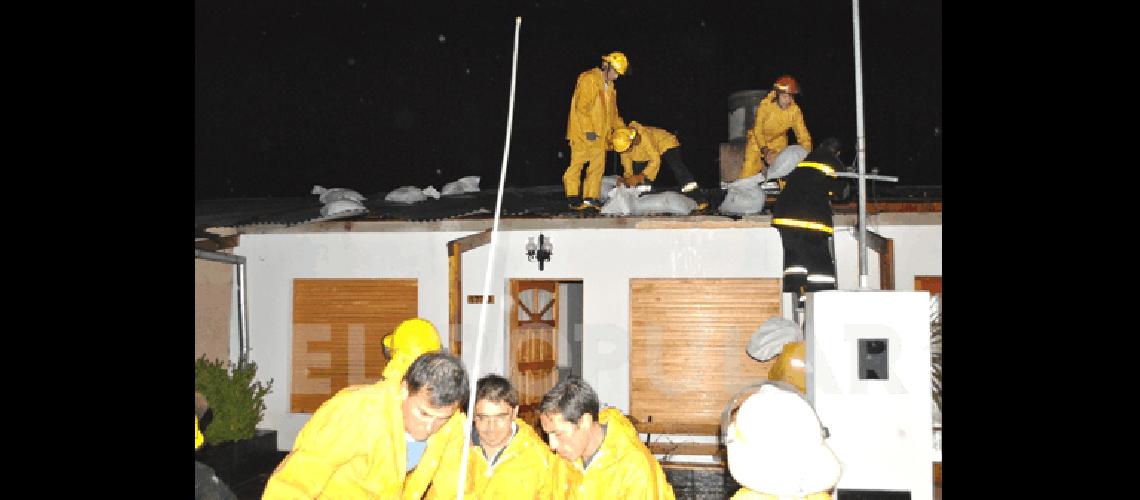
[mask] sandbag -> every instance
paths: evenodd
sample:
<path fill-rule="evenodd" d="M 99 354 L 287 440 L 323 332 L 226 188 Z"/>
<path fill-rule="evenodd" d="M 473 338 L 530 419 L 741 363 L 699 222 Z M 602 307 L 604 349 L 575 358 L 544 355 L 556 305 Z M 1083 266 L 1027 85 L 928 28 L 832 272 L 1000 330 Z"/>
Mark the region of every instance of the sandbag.
<path fill-rule="evenodd" d="M 783 177 L 791 173 L 802 160 L 807 156 L 808 152 L 805 148 L 797 144 L 788 146 L 778 154 L 776 158 L 768 168 L 767 179 L 770 180 Z"/>
<path fill-rule="evenodd" d="M 410 204 L 426 200 L 429 196 L 437 200 L 440 196 L 439 192 L 435 190 L 433 186 L 422 189 L 412 186 L 402 186 L 390 192 L 385 196 L 384 200 L 394 202 Z"/>
<path fill-rule="evenodd" d="M 685 195 L 672 191 L 668 191 L 661 193 L 644 195 L 638 198 L 634 206 L 634 215 L 641 215 L 668 214 L 671 215 L 689 215 L 697 206 L 697 202 Z M 640 191 L 640 190 L 636 188 L 626 188 Z"/>
<path fill-rule="evenodd" d="M 612 189 L 617 185 L 619 177 L 621 176 L 613 175 L 603 177 L 600 191 L 602 194 L 601 200 L 603 203 L 607 201 Z"/>
<path fill-rule="evenodd" d="M 323 206 L 321 209 L 321 216 L 331 216 L 343 214 L 349 212 L 365 212 L 368 210 L 360 202 L 352 200 L 337 200 Z"/>
<path fill-rule="evenodd" d="M 779 355 L 786 343 L 803 340 L 803 333 L 798 324 L 781 316 L 773 316 L 759 326 L 750 338 L 746 351 L 749 356 L 759 361 L 767 361 Z"/>
<path fill-rule="evenodd" d="M 634 213 L 634 208 L 637 203 L 640 192 L 637 188 L 632 188 L 616 185 L 611 187 L 607 194 L 603 199 L 607 200 L 600 210 L 600 214 L 605 215 L 630 215 Z"/>
<path fill-rule="evenodd" d="M 479 188 L 480 176 L 467 176 L 446 184 L 445 184 L 439 193 L 444 196 L 474 192 L 478 192 Z"/>
<path fill-rule="evenodd" d="M 718 209 L 721 214 L 738 215 L 757 214 L 763 210 L 766 200 L 766 195 L 760 186 L 765 178 L 763 174 L 759 173 L 750 177 L 726 183 L 722 182 L 722 186 L 727 192 L 724 200 Z"/>
<path fill-rule="evenodd" d="M 325 188 L 319 185 L 314 185 L 311 194 L 319 195 L 319 201 L 325 204 L 340 200 L 348 200 L 362 202 L 367 199 L 355 190 L 343 188 Z"/>

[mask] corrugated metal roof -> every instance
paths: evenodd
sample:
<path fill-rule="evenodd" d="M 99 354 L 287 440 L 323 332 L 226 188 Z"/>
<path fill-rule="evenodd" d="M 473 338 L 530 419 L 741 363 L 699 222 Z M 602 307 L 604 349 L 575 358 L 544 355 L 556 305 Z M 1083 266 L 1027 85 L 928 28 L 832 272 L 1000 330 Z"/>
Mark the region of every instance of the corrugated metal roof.
<path fill-rule="evenodd" d="M 497 190 L 483 190 L 479 192 L 445 196 L 411 204 L 384 201 L 385 192 L 368 195 L 364 204 L 369 212 L 361 214 L 343 214 L 332 217 L 321 217 L 321 204 L 316 196 L 281 198 L 246 198 L 197 201 L 195 209 L 196 230 L 212 227 L 230 227 L 261 224 L 292 225 L 331 220 L 393 220 L 415 222 L 424 222 L 473 217 L 490 217 L 495 211 Z M 569 209 L 562 186 L 535 186 L 537 187 L 506 188 L 503 193 L 502 212 L 503 217 L 580 218 L 584 215 Z M 877 186 L 874 195 L 868 192 L 868 201 L 901 201 L 920 202 L 941 200 L 941 186 Z M 700 192 L 710 204 L 707 214 L 717 214 L 716 209 L 724 199 L 725 191 L 718 189 L 705 189 Z M 765 214 L 774 198 L 769 197 Z M 853 194 L 845 206 L 855 202 Z M 836 211 L 842 211 L 839 204 Z"/>

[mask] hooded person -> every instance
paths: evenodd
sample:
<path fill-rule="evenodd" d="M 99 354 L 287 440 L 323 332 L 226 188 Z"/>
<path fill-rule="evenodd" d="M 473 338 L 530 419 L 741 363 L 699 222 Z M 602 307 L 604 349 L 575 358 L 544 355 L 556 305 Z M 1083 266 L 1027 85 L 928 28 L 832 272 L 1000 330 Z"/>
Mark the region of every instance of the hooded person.
<path fill-rule="evenodd" d="M 825 441 L 825 431 L 810 403 L 788 383 L 770 381 L 764 383 L 743 402 L 730 423 L 724 426 L 729 471 L 742 488 L 732 496 L 732 500 L 789 498 L 813 500 L 828 500 L 841 475 L 841 463 Z"/>
<path fill-rule="evenodd" d="M 823 141 L 810 153 L 784 178 L 785 184 L 772 209 L 772 224 L 780 233 L 784 254 L 784 292 L 797 294 L 799 301 L 803 301 L 803 294 L 814 291 L 836 289 L 837 283 L 834 260 L 831 254 L 830 239 L 833 233 L 833 211 L 829 197 L 849 187 L 846 181 L 837 177 L 836 172 L 842 169 L 843 165 L 839 158 L 840 144 L 837 139 L 830 137 Z"/>
<path fill-rule="evenodd" d="M 346 387 L 321 405 L 298 434 L 292 450 L 269 478 L 262 498 L 351 498 L 367 496 L 390 498 L 421 499 L 429 487 L 442 497 L 453 498 L 458 494 L 458 474 L 463 458 L 464 407 L 468 389 L 466 372 L 458 360 L 441 352 L 438 332 L 430 322 L 419 318 L 403 321 L 383 342 L 389 361 L 380 380 L 374 383 Z"/>
<path fill-rule="evenodd" d="M 464 423 L 464 404 L 460 407 L 427 443 L 423 450 L 420 464 L 409 472 L 405 481 L 404 498 L 419 498 L 427 490 L 441 497 L 454 496 L 458 489 L 457 476 L 461 467 Z M 441 352 L 442 346 L 438 332 L 430 322 L 421 318 L 414 318 L 403 321 L 390 335 L 385 336 L 382 341 L 388 361 L 383 372 L 383 380 L 398 384 L 411 364 L 423 354 Z"/>
<path fill-rule="evenodd" d="M 438 332 L 430 322 L 420 318 L 413 318 L 401 322 L 393 332 L 382 339 L 382 344 L 388 361 L 382 375 L 385 380 L 400 380 L 408 368 L 420 355 L 430 352 L 437 352 L 441 350 L 442 346 Z"/>
<path fill-rule="evenodd" d="M 675 496 L 660 464 L 639 437 L 637 430 L 618 408 L 610 407 L 601 409 L 596 393 L 583 379 L 572 377 L 560 382 L 545 394 L 539 406 L 539 419 L 543 430 L 548 436 L 551 450 L 559 456 L 552 468 L 554 500 L 577 500 L 623 498 L 638 499 L 673 500 Z"/>

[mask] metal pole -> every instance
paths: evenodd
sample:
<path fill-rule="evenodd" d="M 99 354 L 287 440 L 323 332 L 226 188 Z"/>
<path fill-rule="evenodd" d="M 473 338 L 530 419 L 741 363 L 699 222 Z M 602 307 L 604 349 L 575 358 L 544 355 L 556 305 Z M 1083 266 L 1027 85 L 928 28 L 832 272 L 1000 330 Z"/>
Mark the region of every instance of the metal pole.
<path fill-rule="evenodd" d="M 858 235 L 859 253 L 859 289 L 865 289 L 870 288 L 867 268 L 866 221 L 866 185 L 865 168 L 866 160 L 863 105 L 863 96 L 861 54 L 859 10 L 859 0 L 852 0 L 853 19 L 854 53 L 855 68 L 857 131 L 857 161 L 859 178 L 858 187 L 858 218 L 857 222 L 859 229 Z"/>
<path fill-rule="evenodd" d="M 237 278 L 238 306 L 239 334 L 239 366 L 245 364 L 249 358 L 250 344 L 249 339 L 248 316 L 246 309 L 246 294 L 244 293 L 246 285 L 246 266 L 244 261 L 236 266 Z"/>
<path fill-rule="evenodd" d="M 195 250 L 195 258 L 231 264 L 244 264 L 246 260 L 245 256 L 233 255 L 196 249 Z"/>
<path fill-rule="evenodd" d="M 494 266 L 501 214 L 501 208 L 508 162 L 514 111 L 519 43 L 519 34 L 521 27 L 521 16 L 516 16 L 512 69 L 505 141 L 491 235 L 490 250 L 488 254 L 483 290 L 484 305 L 488 303 L 488 297 Z M 465 492 L 468 460 L 466 458 L 470 448 L 477 381 L 479 377 L 479 365 L 482 360 L 483 341 L 486 333 L 485 324 L 488 307 L 484 306 L 480 310 L 479 330 L 476 340 L 475 356 L 472 360 L 469 380 L 470 386 L 470 397 L 468 398 L 467 417 L 464 421 L 464 440 L 460 468 L 457 479 L 457 500 L 463 500 Z M 541 246 L 536 252 L 541 251 Z"/>

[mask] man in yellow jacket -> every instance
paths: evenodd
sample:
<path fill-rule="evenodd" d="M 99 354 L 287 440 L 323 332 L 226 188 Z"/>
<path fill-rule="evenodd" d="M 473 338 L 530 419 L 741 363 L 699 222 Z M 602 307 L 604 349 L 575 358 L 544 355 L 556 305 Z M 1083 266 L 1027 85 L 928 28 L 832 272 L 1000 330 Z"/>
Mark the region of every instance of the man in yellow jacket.
<path fill-rule="evenodd" d="M 688 193 L 697 190 L 699 186 L 682 160 L 680 153 L 680 142 L 674 134 L 656 127 L 646 126 L 636 121 L 631 121 L 628 127 L 619 127 L 614 130 L 611 142 L 615 151 L 619 153 L 623 169 L 623 181 L 627 186 L 652 185 L 659 177 L 662 158 L 668 164 L 682 193 Z"/>
<path fill-rule="evenodd" d="M 463 435 L 465 415 L 463 411 L 465 404 L 461 404 L 459 409 L 429 440 L 418 465 L 408 474 L 404 484 L 404 498 L 419 500 L 429 488 L 442 496 L 452 498 L 456 496 L 459 486 L 458 476 L 463 458 Z M 439 352 L 442 346 L 439 333 L 431 323 L 421 318 L 414 318 L 403 321 L 390 335 L 385 336 L 382 341 L 388 361 L 382 373 L 383 380 L 399 384 L 410 365 L 421 355 L 431 352 Z"/>
<path fill-rule="evenodd" d="M 465 499 L 550 499 L 552 495 L 552 469 L 558 459 L 529 424 L 518 417 L 518 393 L 509 380 L 499 375 L 492 374 L 482 377 L 477 384 L 474 409 L 474 427 L 466 477 Z M 428 499 L 445 498 L 433 487 L 428 494 Z"/>
<path fill-rule="evenodd" d="M 604 56 L 600 68 L 593 68 L 582 73 L 578 77 L 571 101 L 567 125 L 566 137 L 570 146 L 570 163 L 563 176 L 564 190 L 571 208 L 578 210 L 592 209 L 600 210 L 600 191 L 605 169 L 606 150 L 610 149 L 607 143 L 613 129 L 625 124 L 618 112 L 615 80 L 628 71 L 629 61 L 622 52 L 613 52 Z M 586 179 L 584 187 L 581 181 L 581 171 L 586 166 Z"/>
<path fill-rule="evenodd" d="M 348 386 L 322 404 L 298 434 L 293 449 L 269 478 L 262 498 L 382 498 L 421 497 L 424 491 L 406 492 L 405 481 L 409 471 L 417 467 L 425 457 L 424 450 L 431 447 L 431 440 L 467 398 L 469 381 L 463 365 L 457 358 L 443 353 L 428 353 L 420 356 L 411 364 L 398 384 L 386 379 L 371 385 Z"/>
<path fill-rule="evenodd" d="M 673 489 L 667 481 L 661 466 L 641 441 L 632 423 L 617 408 L 607 408 L 600 411 L 597 395 L 587 383 L 579 378 L 572 377 L 555 385 L 542 399 L 539 409 L 541 425 L 549 437 L 550 446 L 560 457 L 554 468 L 554 484 L 553 499 L 675 499 Z"/>
<path fill-rule="evenodd" d="M 755 109 L 754 124 L 747 134 L 747 140 L 742 168 L 739 178 L 750 177 L 762 171 L 767 173 L 767 166 L 773 163 L 777 155 L 788 145 L 787 132 L 790 129 L 794 131 L 797 143 L 804 147 L 806 151 L 812 151 L 812 139 L 804 121 L 802 111 L 795 101 L 795 96 L 799 94 L 798 84 L 794 78 L 789 75 L 783 75 L 777 79 L 773 89 L 761 101 Z"/>

